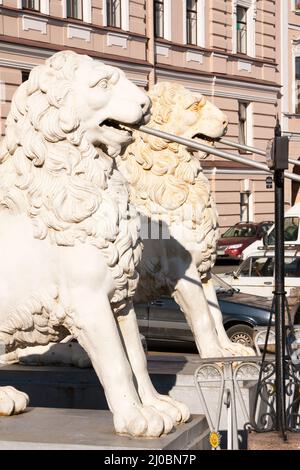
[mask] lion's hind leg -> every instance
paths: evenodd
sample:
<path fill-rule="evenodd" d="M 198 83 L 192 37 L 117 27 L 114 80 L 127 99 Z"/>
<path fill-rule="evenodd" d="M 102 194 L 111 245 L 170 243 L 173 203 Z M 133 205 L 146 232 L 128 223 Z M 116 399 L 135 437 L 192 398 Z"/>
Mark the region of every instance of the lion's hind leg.
<path fill-rule="evenodd" d="M 174 424 L 178 424 L 182 422 L 186 422 L 190 417 L 190 413 L 186 405 L 173 399 L 167 395 L 160 395 L 155 389 L 151 381 L 147 368 L 147 363 L 141 341 L 135 312 L 132 303 L 129 303 L 126 311 L 122 312 L 118 315 L 118 323 L 126 348 L 129 359 L 138 384 L 138 390 L 141 400 L 144 405 L 153 407 L 161 413 L 164 418 L 166 432 L 170 431 Z"/>
<path fill-rule="evenodd" d="M 144 437 L 157 437 L 168 431 L 165 427 L 163 416 L 151 406 L 144 406 L 141 402 L 133 383 L 132 372 L 124 350 L 113 313 L 108 299 L 105 294 L 101 294 L 100 289 L 93 289 L 87 288 L 77 288 L 72 292 L 73 308 L 73 326 L 70 324 L 70 331 L 79 341 L 89 355 L 96 372 L 103 386 L 109 407 L 113 414 L 114 424 L 116 431 L 121 434 Z"/>

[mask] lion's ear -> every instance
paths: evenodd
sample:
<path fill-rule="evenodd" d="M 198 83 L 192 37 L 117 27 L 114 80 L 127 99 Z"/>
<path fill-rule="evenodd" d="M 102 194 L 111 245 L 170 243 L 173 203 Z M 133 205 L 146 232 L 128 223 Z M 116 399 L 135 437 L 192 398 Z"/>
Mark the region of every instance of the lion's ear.
<path fill-rule="evenodd" d="M 34 68 L 30 73 L 29 78 L 27 84 L 27 91 L 28 95 L 32 95 L 35 92 L 39 90 L 46 94 L 50 84 L 54 78 L 53 72 L 43 65 L 41 65 Z"/>

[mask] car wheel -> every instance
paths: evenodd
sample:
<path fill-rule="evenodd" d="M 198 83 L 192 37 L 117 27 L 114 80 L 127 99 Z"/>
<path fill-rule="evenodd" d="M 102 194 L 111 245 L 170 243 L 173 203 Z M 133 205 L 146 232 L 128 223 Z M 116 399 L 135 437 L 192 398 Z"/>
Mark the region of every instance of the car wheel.
<path fill-rule="evenodd" d="M 241 324 L 242 325 L 235 325 L 231 327 L 227 330 L 227 334 L 229 338 L 232 342 L 243 344 L 245 346 L 252 347 L 254 346 L 253 335 L 253 330 L 250 326 Z"/>

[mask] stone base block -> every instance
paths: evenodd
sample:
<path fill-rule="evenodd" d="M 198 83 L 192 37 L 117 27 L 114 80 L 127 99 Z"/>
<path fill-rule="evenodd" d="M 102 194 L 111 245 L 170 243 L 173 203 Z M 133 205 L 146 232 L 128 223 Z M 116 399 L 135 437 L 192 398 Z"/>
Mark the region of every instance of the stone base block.
<path fill-rule="evenodd" d="M 97 450 L 198 450 L 209 449 L 209 430 L 206 419 L 203 415 L 197 416 L 193 415 L 189 422 L 178 426 L 171 434 L 158 438 L 149 439 L 143 438 L 135 438 L 116 435 L 113 426 L 112 414 L 108 411 L 53 408 L 29 408 L 26 413 L 14 416 L 0 418 L 0 450 L 39 450 L 54 449 L 61 450 L 65 449 L 76 450 L 84 449 Z"/>

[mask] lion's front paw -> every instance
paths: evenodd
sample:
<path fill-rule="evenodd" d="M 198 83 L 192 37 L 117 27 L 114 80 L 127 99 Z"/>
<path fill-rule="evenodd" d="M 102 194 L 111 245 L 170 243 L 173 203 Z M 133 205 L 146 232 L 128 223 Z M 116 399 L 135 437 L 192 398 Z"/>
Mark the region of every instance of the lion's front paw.
<path fill-rule="evenodd" d="M 13 387 L 9 386 L 0 387 L 0 416 L 7 416 L 22 413 L 26 408 L 29 402 L 29 398 L 27 394 L 17 390 Z"/>
<path fill-rule="evenodd" d="M 254 350 L 252 348 L 239 343 L 235 343 L 230 341 L 228 341 L 224 347 L 227 352 L 231 353 L 232 356 L 255 356 L 256 354 Z"/>
<path fill-rule="evenodd" d="M 169 415 L 158 411 L 152 407 L 148 406 L 137 405 L 135 406 L 125 408 L 120 412 L 114 413 L 114 424 L 116 433 L 130 435 L 136 437 L 158 437 L 163 434 L 167 434 L 173 429 L 173 422 Z"/>
<path fill-rule="evenodd" d="M 170 416 L 174 424 L 177 424 L 185 422 L 190 418 L 190 412 L 188 408 L 185 404 L 174 399 L 166 395 L 161 395 L 157 393 L 157 394 L 150 398 L 142 402 L 145 404 L 153 407 L 160 412 L 161 412 Z"/>

